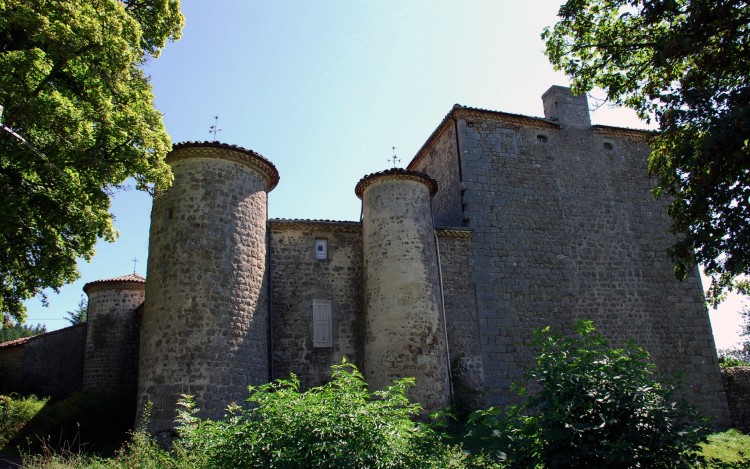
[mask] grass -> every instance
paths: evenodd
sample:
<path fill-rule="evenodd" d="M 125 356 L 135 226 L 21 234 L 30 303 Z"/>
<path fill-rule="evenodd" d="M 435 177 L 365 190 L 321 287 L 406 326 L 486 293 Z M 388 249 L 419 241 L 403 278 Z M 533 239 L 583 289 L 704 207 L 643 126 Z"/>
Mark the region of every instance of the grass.
<path fill-rule="evenodd" d="M 708 438 L 708 442 L 701 445 L 703 449 L 701 454 L 707 462 L 707 467 L 750 467 L 750 435 L 741 432 L 735 429 L 731 429 L 724 432 L 711 434 Z"/>

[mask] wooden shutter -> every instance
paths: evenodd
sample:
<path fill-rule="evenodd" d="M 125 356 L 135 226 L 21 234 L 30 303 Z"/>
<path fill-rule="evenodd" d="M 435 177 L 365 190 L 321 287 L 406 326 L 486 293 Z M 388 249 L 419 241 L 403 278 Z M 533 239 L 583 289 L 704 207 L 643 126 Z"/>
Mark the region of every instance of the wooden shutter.
<path fill-rule="evenodd" d="M 323 300 L 313 299 L 313 347 L 332 347 L 332 325 L 331 304 L 331 300 Z"/>

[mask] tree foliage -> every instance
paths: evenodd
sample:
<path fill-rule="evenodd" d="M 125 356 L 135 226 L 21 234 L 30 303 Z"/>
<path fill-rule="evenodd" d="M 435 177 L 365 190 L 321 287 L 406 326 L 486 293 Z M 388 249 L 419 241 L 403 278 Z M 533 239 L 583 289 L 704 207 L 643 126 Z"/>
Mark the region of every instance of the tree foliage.
<path fill-rule="evenodd" d="M 183 22 L 178 0 L 80 0 L 74 1 L 30 0 L 0 0 L 0 103 L 4 108 L 0 133 L 0 246 L 1 312 L 20 321 L 25 315 L 22 302 L 48 287 L 57 288 L 77 278 L 76 260 L 80 257 L 90 260 L 97 238 L 113 241 L 116 236 L 109 211 L 109 194 L 128 177 L 134 177 L 140 190 L 147 188 L 149 183 L 170 184 L 171 172 L 163 160 L 171 145 L 159 112 L 154 109 L 150 83 L 140 67 L 148 57 L 156 57 L 167 41 L 179 37 Z"/>
<path fill-rule="evenodd" d="M 67 316 L 65 319 L 72 325 L 80 324 L 86 322 L 88 318 L 88 301 L 85 296 L 82 296 L 79 301 L 74 310 L 65 312 Z"/>
<path fill-rule="evenodd" d="M 750 274 L 750 73 L 750 3 L 745 0 L 568 0 L 559 10 L 559 20 L 552 29 L 545 29 L 546 53 L 553 65 L 571 77 L 574 91 L 586 92 L 595 87 L 602 88 L 611 102 L 632 108 L 644 119 L 657 119 L 660 132 L 653 138 L 649 169 L 657 180 L 656 194 L 670 196 L 671 231 L 678 236 L 670 250 L 678 277 L 684 278 L 690 268 L 701 263 L 712 280 L 708 297 L 716 304 L 724 293 L 736 288 L 747 293 L 749 285 L 743 274 Z"/>
<path fill-rule="evenodd" d="M 400 380 L 381 391 L 370 393 L 361 374 L 354 365 L 345 362 L 332 367 L 332 380 L 325 385 L 301 392 L 296 377 L 250 388 L 249 408 L 232 407 L 227 418 L 220 421 L 201 420 L 195 416 L 197 411 L 191 400 L 182 401 L 183 408 L 178 419 L 180 438 L 178 444 L 184 452 L 205 454 L 207 467 L 307 468 L 320 467 L 445 467 L 449 448 L 441 443 L 437 434 L 426 424 L 412 420 L 421 410 L 419 404 L 410 403 L 405 393 L 413 383 L 412 378 Z"/>
<path fill-rule="evenodd" d="M 36 326 L 21 324 L 6 323 L 0 329 L 0 343 L 25 337 L 29 337 L 41 334 L 46 333 L 46 326 L 38 323 Z"/>
<path fill-rule="evenodd" d="M 533 344 L 539 348 L 535 367 L 527 373 L 528 387 L 517 386 L 525 400 L 524 404 L 501 410 L 478 411 L 470 417 L 471 431 L 467 440 L 485 451 L 494 451 L 495 456 L 506 456 L 509 467 L 560 467 L 693 467 L 706 432 L 700 425 L 696 415 L 673 400 L 675 389 L 657 380 L 648 353 L 634 343 L 628 343 L 622 348 L 612 348 L 602 334 L 597 334 L 591 321 L 579 321 L 575 327 L 576 335 L 569 337 L 552 333 L 548 327 L 536 331 Z"/>

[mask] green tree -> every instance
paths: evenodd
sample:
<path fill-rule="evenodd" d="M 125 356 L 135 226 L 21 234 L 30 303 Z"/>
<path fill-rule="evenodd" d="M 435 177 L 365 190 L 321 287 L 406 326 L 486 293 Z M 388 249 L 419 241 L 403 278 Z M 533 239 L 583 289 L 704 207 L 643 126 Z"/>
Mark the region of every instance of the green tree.
<path fill-rule="evenodd" d="M 29 337 L 41 334 L 46 333 L 46 326 L 38 323 L 36 326 L 21 324 L 12 324 L 8 323 L 0 327 L 0 343 L 25 337 Z"/>
<path fill-rule="evenodd" d="M 81 298 L 73 311 L 67 311 L 66 313 L 67 317 L 65 319 L 72 325 L 80 324 L 86 322 L 88 318 L 88 302 L 85 296 L 82 295 Z"/>
<path fill-rule="evenodd" d="M 673 401 L 675 388 L 658 381 L 646 350 L 631 342 L 620 348 L 611 347 L 590 321 L 577 321 L 575 335 L 570 337 L 552 333 L 549 327 L 535 331 L 533 345 L 539 348 L 535 367 L 527 373 L 528 385 L 516 387 L 526 401 L 505 411 L 494 409 L 477 412 L 470 417 L 470 431 L 467 443 L 491 452 L 497 457 L 506 456 L 509 467 L 545 467 L 549 468 L 590 467 L 694 467 L 700 442 L 705 439 L 706 430 L 697 424 L 699 417 Z"/>
<path fill-rule="evenodd" d="M 140 67 L 148 57 L 156 57 L 167 41 L 179 38 L 183 22 L 178 0 L 87 0 L 65 1 L 41 0 L 1 0 L 0 5 L 0 104 L 4 107 L 0 132 L 0 269 L 1 288 L 0 309 L 4 317 L 22 320 L 26 314 L 22 302 L 48 287 L 57 288 L 77 278 L 76 258 L 90 259 L 98 237 L 112 242 L 116 236 L 109 211 L 109 195 L 130 176 L 136 178 L 138 189 L 147 189 L 149 184 L 169 185 L 172 175 L 163 158 L 172 146 L 158 111 L 154 109 L 150 83 Z"/>
<path fill-rule="evenodd" d="M 750 61 L 750 3 L 746 0 L 568 0 L 559 10 L 559 21 L 541 35 L 546 41 L 546 54 L 556 69 L 563 71 L 571 77 L 574 92 L 586 92 L 595 87 L 602 88 L 611 102 L 633 108 L 643 120 L 657 119 L 660 132 L 653 138 L 649 169 L 657 180 L 656 195 L 670 196 L 671 232 L 678 236 L 670 250 L 678 277 L 684 278 L 692 267 L 701 263 L 712 280 L 708 298 L 715 304 L 722 299 L 725 292 L 735 289 L 747 293 L 750 286 L 743 275 L 750 273 L 750 76 L 747 65 Z"/>

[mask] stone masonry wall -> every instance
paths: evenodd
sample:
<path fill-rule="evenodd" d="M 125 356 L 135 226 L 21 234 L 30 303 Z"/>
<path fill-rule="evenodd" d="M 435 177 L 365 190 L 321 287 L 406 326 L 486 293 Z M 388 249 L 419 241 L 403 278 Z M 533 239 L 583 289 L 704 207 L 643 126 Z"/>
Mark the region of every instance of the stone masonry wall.
<path fill-rule="evenodd" d="M 438 238 L 448 338 L 450 356 L 452 361 L 460 357 L 464 365 L 466 384 L 476 389 L 483 389 L 483 372 L 476 302 L 476 291 L 471 278 L 471 231 L 456 229 L 437 229 Z"/>
<path fill-rule="evenodd" d="M 271 234 L 272 312 L 273 333 L 272 342 L 272 357 L 273 379 L 288 377 L 290 372 L 297 374 L 303 388 L 321 385 L 330 378 L 330 365 L 341 363 L 342 357 L 362 368 L 363 343 L 361 325 L 363 311 L 361 307 L 362 251 L 361 223 L 351 222 L 309 222 L 285 220 L 271 220 L 270 225 Z M 313 347 L 313 307 L 312 302 L 316 299 L 330 300 L 332 316 L 332 347 Z M 321 260 L 316 259 L 314 247 L 316 239 L 327 240 L 328 252 L 327 259 Z"/>
<path fill-rule="evenodd" d="M 156 197 L 152 208 L 146 297 L 141 327 L 141 350 L 139 366 L 139 414 L 147 401 L 153 402 L 153 412 L 149 430 L 154 432 L 172 428 L 175 415 L 175 403 L 180 394 L 192 394 L 205 417 L 221 417 L 230 402 L 242 402 L 247 396 L 247 386 L 268 382 L 268 307 L 266 263 L 266 220 L 268 180 L 253 167 L 253 157 L 249 152 L 207 144 L 201 147 L 176 147 L 167 159 L 174 173 L 174 183 L 170 189 Z"/>
<path fill-rule="evenodd" d="M 21 373 L 21 364 L 25 340 L 15 340 L 10 343 L 3 343 L 0 347 L 0 375 L 3 379 L 0 379 L 0 394 L 7 394 L 13 392 L 17 392 L 20 386 L 22 374 Z"/>
<path fill-rule="evenodd" d="M 722 368 L 721 373 L 728 400 L 731 417 L 731 423 L 733 428 L 739 429 L 745 432 L 750 432 L 750 367 L 731 367 L 729 368 Z"/>
<path fill-rule="evenodd" d="M 430 146 L 419 170 L 430 176 L 438 181 L 438 190 L 431 200 L 435 226 L 456 227 L 464 226 L 461 198 L 462 187 L 460 183 L 459 163 L 456 157 L 457 153 L 456 146 L 456 136 L 452 119 L 448 118 L 441 125 L 433 136 L 434 144 Z"/>
<path fill-rule="evenodd" d="M 49 396 L 55 399 L 63 399 L 73 392 L 81 389 L 87 324 L 84 323 L 30 338 L 17 345 L 0 348 L 0 376 L 2 380 L 0 392 L 18 392 L 24 394 L 34 394 L 38 396 Z"/>
<path fill-rule="evenodd" d="M 665 233 L 669 223 L 663 202 L 654 202 L 645 170 L 649 148 L 637 134 L 600 129 L 552 128 L 546 123 L 519 125 L 512 121 L 469 116 L 459 120 L 459 144 L 466 191 L 463 202 L 473 236 L 473 280 L 477 287 L 479 317 L 486 383 L 496 405 L 513 400 L 508 387 L 530 366 L 532 353 L 529 347 L 533 329 L 547 325 L 568 330 L 576 318 L 591 318 L 602 333 L 618 341 L 633 338 L 651 352 L 654 360 L 666 373 L 684 373 L 690 388 L 685 393 L 701 410 L 715 417 L 720 426 L 729 420 L 718 369 L 714 345 L 697 270 L 684 282 L 676 281 L 666 250 L 672 239 Z"/>

